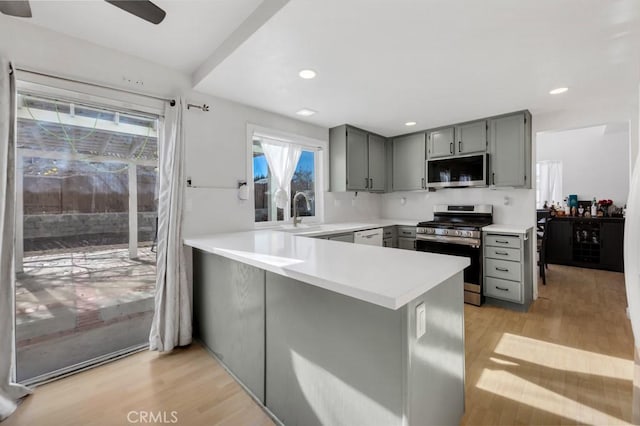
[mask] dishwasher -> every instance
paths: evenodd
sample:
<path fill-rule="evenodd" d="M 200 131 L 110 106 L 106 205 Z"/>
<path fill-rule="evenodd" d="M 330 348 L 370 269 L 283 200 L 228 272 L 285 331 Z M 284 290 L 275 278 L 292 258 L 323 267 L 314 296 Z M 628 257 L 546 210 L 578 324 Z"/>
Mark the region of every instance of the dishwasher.
<path fill-rule="evenodd" d="M 367 230 L 354 232 L 354 243 L 359 244 L 379 246 L 383 246 L 383 229 L 381 228 Z"/>

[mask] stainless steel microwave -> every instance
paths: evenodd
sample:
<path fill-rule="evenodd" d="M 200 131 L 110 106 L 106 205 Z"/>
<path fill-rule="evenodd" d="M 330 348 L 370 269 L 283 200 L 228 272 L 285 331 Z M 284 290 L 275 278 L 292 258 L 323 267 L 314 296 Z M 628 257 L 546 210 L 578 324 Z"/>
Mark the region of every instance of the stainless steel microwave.
<path fill-rule="evenodd" d="M 488 178 L 489 154 L 474 154 L 476 155 L 459 156 L 428 160 L 426 163 L 427 187 L 434 188 L 461 187 L 476 187 L 488 185 Z"/>

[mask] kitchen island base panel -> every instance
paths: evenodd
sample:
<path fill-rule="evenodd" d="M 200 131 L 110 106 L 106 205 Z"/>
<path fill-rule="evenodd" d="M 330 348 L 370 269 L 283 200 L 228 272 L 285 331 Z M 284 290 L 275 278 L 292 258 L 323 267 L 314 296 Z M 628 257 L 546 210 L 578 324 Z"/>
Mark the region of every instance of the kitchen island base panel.
<path fill-rule="evenodd" d="M 405 414 L 410 424 L 458 424 L 464 412 L 464 340 L 462 272 L 396 311 L 344 296 L 279 275 L 266 272 L 266 406 L 286 425 L 369 424 L 402 425 Z M 418 339 L 416 335 L 416 307 L 423 303 L 426 308 L 426 333 Z"/>
<path fill-rule="evenodd" d="M 249 389 L 258 400 L 264 403 L 264 354 L 265 348 L 264 323 L 265 271 L 246 264 L 203 252 L 195 249 L 193 255 L 193 314 L 194 336 L 204 344 L 245 387 Z"/>
<path fill-rule="evenodd" d="M 268 413 L 287 425 L 342 424 L 382 424 L 397 425 L 458 424 L 464 412 L 464 349 L 463 272 L 457 273 L 397 310 L 376 305 L 216 255 L 194 250 L 194 329 L 198 338 L 265 408 Z M 416 307 L 424 302 L 426 333 L 416 339 Z"/>

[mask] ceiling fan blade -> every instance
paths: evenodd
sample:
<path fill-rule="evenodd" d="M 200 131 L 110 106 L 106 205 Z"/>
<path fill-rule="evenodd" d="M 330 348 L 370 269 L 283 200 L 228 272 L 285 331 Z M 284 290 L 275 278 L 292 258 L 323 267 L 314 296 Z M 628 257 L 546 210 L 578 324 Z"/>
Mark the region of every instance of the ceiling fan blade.
<path fill-rule="evenodd" d="M 4 14 L 16 17 L 31 18 L 32 14 L 30 6 L 28 0 L 19 0 L 17 1 L 0 1 L 0 12 Z"/>
<path fill-rule="evenodd" d="M 138 17 L 156 25 L 162 22 L 166 16 L 166 12 L 148 0 L 104 0 L 107 2 Z"/>

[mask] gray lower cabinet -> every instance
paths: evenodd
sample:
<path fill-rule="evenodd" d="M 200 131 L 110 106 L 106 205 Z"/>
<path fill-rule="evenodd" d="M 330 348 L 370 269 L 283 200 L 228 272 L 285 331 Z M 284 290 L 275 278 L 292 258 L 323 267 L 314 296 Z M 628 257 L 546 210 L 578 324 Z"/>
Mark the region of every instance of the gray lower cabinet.
<path fill-rule="evenodd" d="M 353 232 L 349 232 L 351 233 L 348 233 L 333 235 L 328 236 L 327 239 L 335 241 L 338 241 L 352 243 L 354 242 L 354 236 Z"/>
<path fill-rule="evenodd" d="M 416 242 L 415 238 L 408 238 L 398 237 L 398 248 L 408 250 L 416 250 Z"/>
<path fill-rule="evenodd" d="M 396 227 L 394 226 L 388 226 L 383 228 L 383 247 L 394 248 L 392 247 L 397 247 L 397 234 Z"/>
<path fill-rule="evenodd" d="M 531 114 L 527 111 L 520 112 L 489 119 L 490 156 L 489 160 L 490 168 L 490 185 L 497 187 L 516 187 L 531 188 L 532 183 L 531 174 L 532 162 L 531 133 Z"/>
<path fill-rule="evenodd" d="M 387 165 L 386 154 L 386 138 L 348 125 L 343 125 L 330 129 L 330 179 L 331 191 L 359 191 L 382 192 L 386 190 L 386 169 Z"/>
<path fill-rule="evenodd" d="M 264 402 L 265 350 L 264 320 L 265 314 L 265 271 L 254 267 L 219 256 L 203 252 L 199 250 L 193 250 L 193 313 L 194 335 L 261 401 Z"/>
<path fill-rule="evenodd" d="M 484 232 L 484 294 L 488 302 L 492 300 L 505 302 L 506 306 L 523 310 L 527 309 L 532 300 L 533 294 L 532 278 L 530 274 L 531 268 L 531 258 L 529 246 L 529 239 L 533 236 L 530 229 L 527 234 L 496 233 Z"/>
<path fill-rule="evenodd" d="M 437 129 L 427 132 L 428 154 L 428 158 L 434 158 L 451 156 L 455 154 L 455 143 L 454 126 L 441 129 Z"/>
<path fill-rule="evenodd" d="M 426 188 L 425 170 L 426 168 L 426 142 L 424 133 L 417 133 L 395 138 L 393 141 L 393 178 L 392 187 L 394 191 L 417 190 Z"/>
<path fill-rule="evenodd" d="M 396 233 L 397 231 L 397 248 L 409 250 L 416 250 L 416 226 L 397 226 Z"/>

